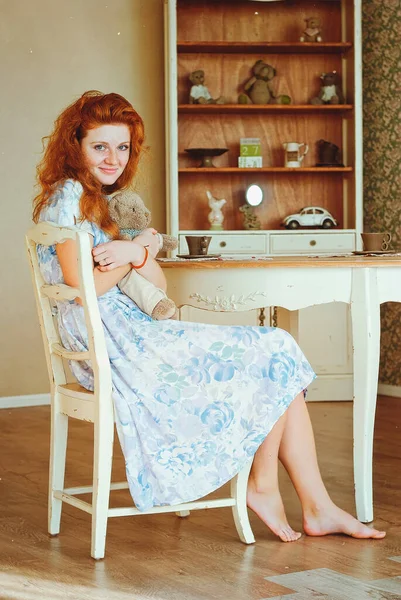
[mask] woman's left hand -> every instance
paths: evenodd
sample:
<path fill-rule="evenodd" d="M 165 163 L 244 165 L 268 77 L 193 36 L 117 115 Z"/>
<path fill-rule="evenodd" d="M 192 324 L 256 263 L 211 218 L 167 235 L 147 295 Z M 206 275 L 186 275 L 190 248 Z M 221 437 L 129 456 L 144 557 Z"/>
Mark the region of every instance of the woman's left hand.
<path fill-rule="evenodd" d="M 114 241 L 103 243 L 93 248 L 92 253 L 94 260 L 98 265 L 99 270 L 104 271 L 108 271 L 130 263 L 137 260 L 138 250 L 138 244 L 134 245 L 132 241 L 128 240 L 114 240 Z"/>

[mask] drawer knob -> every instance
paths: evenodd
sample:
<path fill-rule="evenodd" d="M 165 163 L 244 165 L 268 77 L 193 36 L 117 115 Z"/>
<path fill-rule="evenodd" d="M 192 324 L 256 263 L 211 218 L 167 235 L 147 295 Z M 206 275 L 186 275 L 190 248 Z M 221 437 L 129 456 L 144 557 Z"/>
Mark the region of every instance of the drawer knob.
<path fill-rule="evenodd" d="M 312 240 L 309 242 L 310 246 L 315 246 L 316 244 L 316 240 Z"/>
<path fill-rule="evenodd" d="M 226 248 L 227 243 L 225 241 L 221 241 L 220 243 L 220 247 L 224 248 L 225 246 Z"/>

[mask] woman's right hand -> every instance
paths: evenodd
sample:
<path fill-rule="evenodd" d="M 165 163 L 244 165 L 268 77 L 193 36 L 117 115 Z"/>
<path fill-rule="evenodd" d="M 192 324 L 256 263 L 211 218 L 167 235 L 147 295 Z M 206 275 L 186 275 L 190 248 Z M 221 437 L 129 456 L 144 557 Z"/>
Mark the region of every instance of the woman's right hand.
<path fill-rule="evenodd" d="M 154 258 L 156 257 L 159 251 L 160 245 L 159 238 L 157 235 L 157 231 L 153 228 L 149 228 L 142 231 L 139 235 L 134 238 L 134 242 L 148 247 L 149 254 Z"/>

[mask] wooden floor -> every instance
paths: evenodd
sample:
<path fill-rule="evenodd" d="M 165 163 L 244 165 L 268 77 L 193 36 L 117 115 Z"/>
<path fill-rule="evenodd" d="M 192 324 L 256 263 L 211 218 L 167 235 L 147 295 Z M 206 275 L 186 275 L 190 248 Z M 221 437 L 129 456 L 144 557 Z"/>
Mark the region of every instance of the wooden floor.
<path fill-rule="evenodd" d="M 251 519 L 256 539 L 256 545 L 246 547 L 238 540 L 229 508 L 194 512 L 187 520 L 171 515 L 115 518 L 109 521 L 105 561 L 94 562 L 89 556 L 90 516 L 68 506 L 64 506 L 61 535 L 52 539 L 46 533 L 49 407 L 0 410 L 0 600 L 98 600 L 152 599 L 157 600 L 260 600 L 264 599 L 309 600 L 351 600 L 401 599 L 401 399 L 379 398 L 375 442 L 374 479 L 375 525 L 388 531 L 385 541 L 359 541 L 340 536 L 321 538 L 302 537 L 296 544 L 280 543 L 253 514 Z M 316 434 L 321 467 L 328 488 L 334 500 L 349 511 L 354 512 L 352 472 L 352 406 L 348 403 L 310 403 L 310 409 Z M 71 422 L 66 485 L 86 484 L 90 482 L 92 426 L 77 422 Z M 301 527 L 301 518 L 299 504 L 283 472 L 282 489 L 291 525 Z M 124 479 L 124 469 L 120 450 L 116 448 L 117 457 L 113 474 L 114 479 Z M 127 503 L 127 492 L 118 492 L 113 504 Z"/>

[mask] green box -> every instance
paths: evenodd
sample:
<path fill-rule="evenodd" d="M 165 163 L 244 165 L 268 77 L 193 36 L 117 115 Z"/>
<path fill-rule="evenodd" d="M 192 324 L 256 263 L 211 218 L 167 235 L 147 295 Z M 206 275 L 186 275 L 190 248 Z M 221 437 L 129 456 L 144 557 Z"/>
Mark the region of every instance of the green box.
<path fill-rule="evenodd" d="M 260 138 L 240 138 L 240 157 L 252 157 L 261 156 L 261 145 Z"/>

